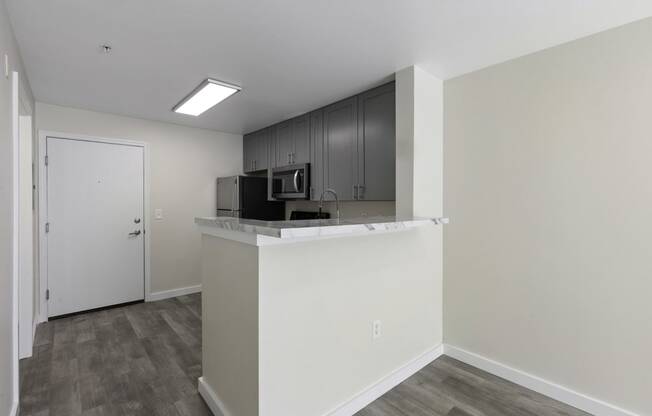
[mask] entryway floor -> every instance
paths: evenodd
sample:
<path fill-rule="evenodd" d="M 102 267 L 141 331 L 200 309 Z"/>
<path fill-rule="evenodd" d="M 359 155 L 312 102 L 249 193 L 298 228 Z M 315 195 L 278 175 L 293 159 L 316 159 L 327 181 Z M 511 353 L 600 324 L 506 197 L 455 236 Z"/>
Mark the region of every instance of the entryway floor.
<path fill-rule="evenodd" d="M 197 392 L 197 379 L 201 374 L 201 296 L 197 294 L 155 302 L 132 305 L 74 316 L 44 323 L 37 330 L 33 357 L 20 362 L 21 405 L 20 416 L 119 416 L 128 415 L 167 416 L 193 416 L 212 415 Z M 435 361 L 357 414 L 357 416 L 582 416 L 587 414 L 445 356 Z"/>

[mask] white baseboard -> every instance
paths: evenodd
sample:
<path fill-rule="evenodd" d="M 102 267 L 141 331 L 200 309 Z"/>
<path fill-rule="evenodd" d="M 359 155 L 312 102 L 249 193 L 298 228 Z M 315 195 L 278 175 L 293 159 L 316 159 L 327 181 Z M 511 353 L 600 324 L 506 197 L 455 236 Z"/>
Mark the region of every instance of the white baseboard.
<path fill-rule="evenodd" d="M 596 416 L 640 416 L 635 413 L 623 409 L 600 400 L 583 394 L 549 381 L 482 356 L 450 345 L 444 344 L 444 354 L 470 365 L 547 396 Z"/>
<path fill-rule="evenodd" d="M 209 408 L 212 412 L 214 416 L 231 416 L 226 410 L 224 405 L 215 392 L 204 380 L 202 376 L 198 380 L 198 390 L 200 395 L 204 400 Z"/>
<path fill-rule="evenodd" d="M 36 331 L 38 326 L 40 322 L 39 323 L 38 319 L 35 319 L 33 322 L 32 340 L 32 343 L 34 343 L 36 335 Z"/>
<path fill-rule="evenodd" d="M 175 297 L 201 292 L 203 286 L 199 285 L 195 285 L 197 286 L 192 286 L 175 289 L 150 293 L 146 300 L 149 301 L 157 301 Z"/>
<path fill-rule="evenodd" d="M 346 402 L 325 414 L 324 416 L 349 416 L 353 415 L 420 370 L 442 355 L 443 353 L 443 344 L 428 350 L 419 356 L 402 366 L 356 395 Z"/>

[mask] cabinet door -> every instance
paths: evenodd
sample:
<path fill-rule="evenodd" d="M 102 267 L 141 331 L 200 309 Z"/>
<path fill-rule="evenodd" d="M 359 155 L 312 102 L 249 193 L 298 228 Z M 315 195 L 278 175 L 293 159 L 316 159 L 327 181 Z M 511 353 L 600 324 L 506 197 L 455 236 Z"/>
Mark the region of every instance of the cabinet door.
<path fill-rule="evenodd" d="M 270 171 L 274 168 L 278 166 L 276 158 L 277 149 L 276 130 L 276 126 L 273 126 L 266 129 L 268 137 L 267 136 L 268 144 L 268 168 Z"/>
<path fill-rule="evenodd" d="M 243 135 L 243 172 L 248 173 L 254 170 L 253 166 L 253 162 L 255 158 L 255 150 L 254 144 L 256 138 L 254 133 Z"/>
<path fill-rule="evenodd" d="M 358 188 L 357 199 L 364 200 L 395 200 L 396 143 L 395 98 L 395 83 L 390 83 L 366 92 L 359 95 L 358 130 Z"/>
<path fill-rule="evenodd" d="M 323 111 L 320 109 L 309 114 L 310 140 L 310 180 L 311 184 L 310 193 L 310 199 L 318 202 L 324 189 L 324 156 L 323 123 Z"/>
<path fill-rule="evenodd" d="M 264 170 L 268 168 L 269 160 L 269 129 L 265 129 L 258 132 L 255 146 L 256 150 L 255 151 L 256 157 L 254 165 L 256 171 Z"/>
<path fill-rule="evenodd" d="M 293 155 L 292 160 L 293 164 L 298 164 L 309 163 L 310 159 L 310 118 L 309 113 L 295 118 L 292 121 Z"/>
<path fill-rule="evenodd" d="M 291 120 L 276 124 L 276 160 L 277 166 L 286 166 L 292 164 L 291 159 L 293 151 L 292 125 Z"/>
<path fill-rule="evenodd" d="M 330 188 L 336 191 L 340 200 L 354 200 L 354 187 L 357 183 L 357 167 L 358 163 L 357 148 L 357 97 L 353 97 L 329 106 L 323 109 L 324 127 L 325 161 L 325 188 Z"/>

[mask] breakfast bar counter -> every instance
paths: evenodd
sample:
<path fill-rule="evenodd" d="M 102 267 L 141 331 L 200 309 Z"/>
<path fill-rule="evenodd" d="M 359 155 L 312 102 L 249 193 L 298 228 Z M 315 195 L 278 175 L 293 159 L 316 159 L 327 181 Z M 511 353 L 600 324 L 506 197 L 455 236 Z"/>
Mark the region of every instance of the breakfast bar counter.
<path fill-rule="evenodd" d="M 225 217 L 195 219 L 202 236 L 202 376 L 199 381 L 199 391 L 215 415 L 243 416 L 314 416 L 351 414 L 380 385 L 403 371 L 431 361 L 441 353 L 442 224 L 448 223 L 445 218 L 413 218 L 375 217 L 355 219 L 264 222 Z"/>

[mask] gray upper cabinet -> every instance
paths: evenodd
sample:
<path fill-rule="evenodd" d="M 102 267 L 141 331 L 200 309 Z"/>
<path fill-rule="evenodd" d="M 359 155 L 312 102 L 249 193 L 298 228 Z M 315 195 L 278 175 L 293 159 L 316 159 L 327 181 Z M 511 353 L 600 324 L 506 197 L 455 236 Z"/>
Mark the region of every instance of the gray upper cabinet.
<path fill-rule="evenodd" d="M 275 136 L 276 158 L 275 157 L 276 167 L 291 165 L 292 154 L 294 150 L 292 132 L 292 122 L 290 120 L 277 124 L 275 127 Z"/>
<path fill-rule="evenodd" d="M 268 127 L 267 129 L 261 130 L 256 140 L 256 151 L 255 168 L 257 171 L 264 170 L 268 168 L 269 164 L 270 136 L 270 130 Z"/>
<path fill-rule="evenodd" d="M 254 171 L 254 165 L 255 153 L 254 149 L 255 133 L 251 133 L 243 136 L 243 171 L 246 173 Z"/>
<path fill-rule="evenodd" d="M 269 129 L 265 129 L 245 135 L 243 138 L 243 172 L 248 173 L 267 169 L 269 164 L 269 148 L 270 144 L 269 135 Z"/>
<path fill-rule="evenodd" d="M 275 126 L 275 139 L 274 141 L 276 149 L 275 158 L 275 167 L 291 165 L 303 163 L 309 163 L 310 157 L 310 122 L 309 115 L 307 114 L 280 123 Z"/>
<path fill-rule="evenodd" d="M 332 189 L 336 191 L 340 200 L 354 200 L 358 174 L 357 137 L 357 97 L 353 97 L 323 108 L 324 154 L 324 187 Z"/>
<path fill-rule="evenodd" d="M 244 171 L 249 173 L 267 170 L 270 178 L 272 168 L 297 164 L 310 163 L 310 200 L 318 201 L 323 191 L 328 188 L 335 189 L 340 200 L 395 200 L 396 177 L 395 98 L 395 83 L 391 82 L 358 95 L 256 132 L 245 135 L 243 139 Z M 268 194 L 271 199 L 271 187 Z"/>
<path fill-rule="evenodd" d="M 323 110 L 319 109 L 309 114 L 310 142 L 310 156 L 309 160 L 310 166 L 310 181 L 311 185 L 310 192 L 310 199 L 314 201 L 318 201 L 324 189 L 324 157 Z"/>
<path fill-rule="evenodd" d="M 390 83 L 366 92 L 359 96 L 358 105 L 358 179 L 356 199 L 363 200 L 395 200 L 396 145 L 395 134 L 396 125 L 395 114 L 395 83 Z"/>
<path fill-rule="evenodd" d="M 310 114 L 306 114 L 292 119 L 292 129 L 293 147 L 292 164 L 298 164 L 309 163 L 310 159 Z"/>

